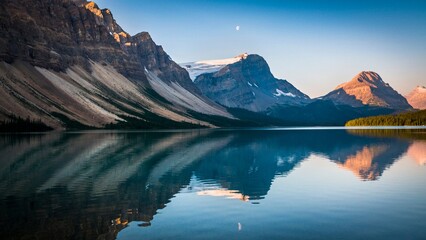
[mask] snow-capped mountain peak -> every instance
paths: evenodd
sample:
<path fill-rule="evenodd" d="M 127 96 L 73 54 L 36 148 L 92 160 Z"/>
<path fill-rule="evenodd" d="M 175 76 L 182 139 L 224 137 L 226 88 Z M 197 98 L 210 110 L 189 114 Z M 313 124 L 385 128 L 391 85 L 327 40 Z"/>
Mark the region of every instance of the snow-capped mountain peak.
<path fill-rule="evenodd" d="M 230 58 L 211 60 L 203 60 L 194 62 L 182 63 L 179 65 L 184 68 L 188 71 L 188 72 L 192 80 L 195 80 L 196 77 L 202 74 L 207 73 L 211 73 L 220 71 L 222 68 L 230 64 L 232 64 L 247 58 L 248 54 L 244 53 L 237 56 Z"/>
<path fill-rule="evenodd" d="M 223 66 L 223 69 L 213 74 L 202 74 L 197 77 L 194 82 L 203 94 L 212 100 L 230 108 L 241 108 L 256 112 L 261 112 L 265 111 L 269 108 L 281 104 L 297 106 L 306 104 L 310 102 L 310 98 L 285 80 L 278 79 L 273 76 L 267 63 L 263 57 L 255 54 L 244 54 L 234 58 L 237 62 Z"/>

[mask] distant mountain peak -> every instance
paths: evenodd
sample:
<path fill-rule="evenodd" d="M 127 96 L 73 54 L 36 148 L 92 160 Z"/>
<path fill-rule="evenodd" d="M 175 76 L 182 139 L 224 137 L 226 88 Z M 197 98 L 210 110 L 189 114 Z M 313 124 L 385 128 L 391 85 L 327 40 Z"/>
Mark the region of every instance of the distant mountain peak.
<path fill-rule="evenodd" d="M 426 87 L 422 86 L 417 86 L 414 90 L 409 93 L 406 97 L 407 100 L 412 107 L 418 109 L 426 109 Z"/>
<path fill-rule="evenodd" d="M 354 80 L 360 81 L 364 81 L 372 83 L 379 82 L 383 82 L 383 81 L 379 74 L 375 72 L 371 71 L 362 71 L 354 77 Z"/>
<path fill-rule="evenodd" d="M 294 105 L 302 105 L 310 102 L 310 98 L 285 80 L 278 79 L 273 76 L 267 63 L 264 58 L 258 55 L 245 53 L 232 58 L 223 60 L 203 61 L 195 62 L 199 64 L 203 63 L 204 70 L 209 70 L 203 72 L 199 70 L 201 65 L 191 65 L 187 66 L 183 65 L 196 78 L 194 82 L 205 96 L 222 105 L 233 108 L 243 108 L 251 111 L 260 112 L 267 110 L 270 107 L 281 104 Z M 197 74 L 194 74 L 194 66 L 199 68 Z"/>
<path fill-rule="evenodd" d="M 249 54 L 247 53 L 242 53 L 242 54 L 235 56 L 235 58 L 246 59 L 247 58 Z"/>
<path fill-rule="evenodd" d="M 362 72 L 358 73 L 356 77 L 362 76 L 363 77 L 367 77 L 371 80 L 373 80 L 373 78 L 380 78 L 379 74 L 373 71 L 360 71 Z"/>
<path fill-rule="evenodd" d="M 335 89 L 335 90 L 323 97 L 323 99 L 332 101 L 338 104 L 349 105 L 355 107 L 360 107 L 365 105 L 398 109 L 407 109 L 411 108 L 405 98 L 396 91 L 387 83 L 385 83 L 378 73 L 371 71 L 362 71 L 349 81 L 339 85 Z"/>
<path fill-rule="evenodd" d="M 351 81 L 338 85 L 335 89 L 335 90 L 343 88 L 351 88 L 365 86 L 377 88 L 379 85 L 386 86 L 390 86 L 384 82 L 378 73 L 371 71 L 363 71 L 359 73 L 354 77 L 353 77 Z"/>

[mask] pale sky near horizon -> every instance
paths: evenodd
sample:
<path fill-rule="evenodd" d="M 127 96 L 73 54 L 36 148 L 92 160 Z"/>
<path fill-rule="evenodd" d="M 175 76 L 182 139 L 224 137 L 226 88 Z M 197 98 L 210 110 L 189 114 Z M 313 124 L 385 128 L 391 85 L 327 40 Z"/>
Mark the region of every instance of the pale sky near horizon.
<path fill-rule="evenodd" d="M 229 58 L 245 52 L 263 56 L 270 66 L 273 74 L 278 78 L 286 79 L 296 87 L 311 97 L 317 97 L 325 94 L 334 89 L 338 84 L 351 80 L 358 72 L 365 70 L 375 71 L 396 90 L 404 95 L 419 85 L 426 85 L 426 1 L 420 0 L 360 0 L 356 1 L 322 0 L 187 0 L 174 1 L 168 0 L 96 0 L 100 8 L 109 8 L 123 29 L 133 35 L 142 31 L 148 31 L 156 43 L 163 46 L 172 59 L 178 63 L 214 59 Z"/>

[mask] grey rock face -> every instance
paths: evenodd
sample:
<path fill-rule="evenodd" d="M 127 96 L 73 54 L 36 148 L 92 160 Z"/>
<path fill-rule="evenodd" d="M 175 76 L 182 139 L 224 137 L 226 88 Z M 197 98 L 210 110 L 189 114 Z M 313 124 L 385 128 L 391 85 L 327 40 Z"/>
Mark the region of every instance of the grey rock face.
<path fill-rule="evenodd" d="M 278 104 L 301 105 L 310 102 L 310 98 L 304 94 L 287 81 L 278 79 L 273 76 L 266 61 L 260 55 L 248 55 L 239 61 L 224 67 L 217 72 L 203 74 L 197 77 L 194 82 L 204 95 L 216 102 L 228 107 L 237 108 L 241 108 L 257 112 L 264 111 L 270 107 Z"/>
<path fill-rule="evenodd" d="M 94 2 L 63 0 L 43 0 L 39 1 L 21 0 L 3 0 L 0 9 L 0 20 L 1 24 L 0 39 L 0 60 L 11 63 L 16 60 L 22 60 L 34 66 L 64 71 L 70 66 L 77 65 L 85 67 L 89 66 L 89 60 L 111 64 L 122 74 L 138 79 L 145 79 L 143 69 L 135 57 L 127 54 L 125 49 L 121 47 L 114 37 L 114 33 L 108 31 L 113 29 L 122 30 L 112 19 L 112 16 L 108 10 L 101 11 Z"/>
<path fill-rule="evenodd" d="M 231 116 L 225 109 L 205 98 L 191 80 L 187 72 L 172 60 L 162 47 L 155 44 L 147 32 L 143 32 L 133 36 L 127 33 L 116 23 L 110 10 L 99 8 L 95 3 L 82 0 L 1 0 L 0 9 L 0 92 L 3 96 L 0 100 L 0 121 L 13 117 L 37 119 L 55 128 L 61 128 L 61 121 L 56 113 L 88 126 L 102 127 L 110 123 L 124 122 L 123 116 L 141 121 L 158 123 L 158 116 L 169 126 L 168 118 L 176 123 L 185 123 L 210 125 L 193 117 L 190 112 L 197 112 L 209 115 Z M 158 87 L 153 90 L 153 81 Z"/>
<path fill-rule="evenodd" d="M 194 93 L 199 95 L 201 94 L 192 81 L 189 76 L 188 72 L 172 60 L 170 56 L 166 53 L 162 47 L 155 44 L 148 32 L 143 32 L 131 37 L 128 44 L 127 43 L 126 49 L 131 55 L 136 56 L 138 61 L 148 70 L 156 74 L 159 78 L 168 83 L 175 82 Z"/>

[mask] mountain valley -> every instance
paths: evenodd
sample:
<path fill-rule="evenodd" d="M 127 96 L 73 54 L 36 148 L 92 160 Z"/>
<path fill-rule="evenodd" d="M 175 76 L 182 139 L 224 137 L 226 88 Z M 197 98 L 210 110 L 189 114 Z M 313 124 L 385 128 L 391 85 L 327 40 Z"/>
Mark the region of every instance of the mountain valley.
<path fill-rule="evenodd" d="M 34 122 L 56 130 L 113 128 L 117 129 L 190 128 L 269 126 L 295 126 L 344 125 L 346 121 L 356 118 L 413 110 L 410 104 L 419 109 L 425 108 L 425 88 L 418 88 L 408 96 L 409 102 L 373 72 L 361 72 L 349 82 L 342 84 L 324 97 L 312 99 L 286 80 L 273 77 L 266 59 L 256 54 L 242 54 L 232 58 L 184 63 L 179 65 L 165 52 L 162 46 L 156 45 L 148 32 L 142 32 L 131 36 L 117 23 L 109 9 L 100 9 L 96 3 L 82 0 L 42 0 L 37 2 L 26 0 L 3 0 L 0 9 L 0 92 L 0 124 L 3 130 L 16 120 Z"/>

